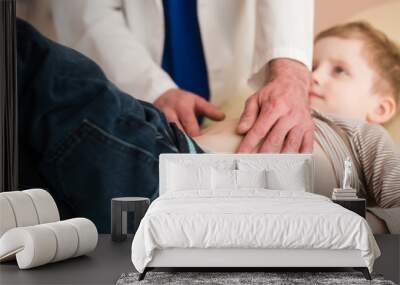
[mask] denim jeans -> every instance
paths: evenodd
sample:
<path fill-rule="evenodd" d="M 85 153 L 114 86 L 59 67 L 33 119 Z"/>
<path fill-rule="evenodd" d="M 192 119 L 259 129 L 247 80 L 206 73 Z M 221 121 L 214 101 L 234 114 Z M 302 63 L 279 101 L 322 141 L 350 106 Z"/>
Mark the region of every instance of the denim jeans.
<path fill-rule="evenodd" d="M 160 153 L 188 152 L 187 137 L 173 124 L 169 124 L 162 113 L 150 104 L 136 99 L 122 92 L 107 80 L 100 68 L 92 61 L 75 51 L 57 44 L 43 37 L 28 24 L 18 19 L 17 26 L 17 36 L 18 50 L 17 54 L 18 76 L 19 133 L 21 164 L 20 182 L 23 187 L 37 186 L 30 178 L 32 172 L 36 171 L 40 180 L 52 195 L 58 206 L 62 218 L 77 217 L 86 217 L 93 221 L 100 232 L 110 232 L 110 199 L 114 197 L 129 196 L 141 196 L 153 199 L 158 196 L 158 158 Z M 201 153 L 201 149 L 195 145 L 197 151 Z"/>

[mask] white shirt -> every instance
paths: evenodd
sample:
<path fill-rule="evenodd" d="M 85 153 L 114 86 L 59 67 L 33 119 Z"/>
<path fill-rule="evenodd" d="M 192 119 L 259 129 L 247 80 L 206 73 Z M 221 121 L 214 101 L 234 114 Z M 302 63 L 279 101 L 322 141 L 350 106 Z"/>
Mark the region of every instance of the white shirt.
<path fill-rule="evenodd" d="M 211 96 L 211 101 L 219 107 L 235 95 L 249 95 L 264 84 L 269 61 L 275 58 L 290 58 L 301 62 L 310 68 L 312 59 L 313 33 L 313 0 L 197 0 L 198 17 L 209 80 Z M 56 30 L 60 42 L 74 48 L 90 57 L 100 65 L 109 79 L 126 92 L 139 99 L 152 102 L 165 91 L 176 86 L 168 74 L 160 67 L 162 58 L 164 43 L 164 19 L 162 0 L 52 0 L 52 6 Z"/>

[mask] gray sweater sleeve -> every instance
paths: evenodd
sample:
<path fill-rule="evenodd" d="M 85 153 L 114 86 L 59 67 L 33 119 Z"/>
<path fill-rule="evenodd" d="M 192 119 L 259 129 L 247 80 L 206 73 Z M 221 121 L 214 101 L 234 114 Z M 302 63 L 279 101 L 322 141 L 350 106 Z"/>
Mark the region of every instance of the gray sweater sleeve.
<path fill-rule="evenodd" d="M 393 234 L 400 234 L 400 151 L 397 145 L 395 145 L 387 131 L 382 127 L 378 125 L 366 124 L 362 124 L 353 128 L 351 139 L 363 172 L 366 189 L 376 203 L 375 207 L 370 207 L 367 209 L 385 221 L 389 231 Z"/>
<path fill-rule="evenodd" d="M 378 125 L 364 124 L 354 130 L 352 140 L 363 171 L 365 183 L 369 193 L 374 199 L 379 207 L 386 208 L 400 207 L 400 153 L 389 135 L 384 128 Z"/>
<path fill-rule="evenodd" d="M 400 234 L 400 147 L 394 143 L 389 134 L 382 126 L 374 124 L 368 124 L 356 120 L 346 119 L 332 115 L 328 117 L 333 123 L 343 131 L 349 140 L 351 145 L 352 151 L 360 167 L 360 172 L 363 188 L 366 192 L 368 203 L 368 210 L 378 217 L 385 221 L 387 227 L 392 234 Z"/>

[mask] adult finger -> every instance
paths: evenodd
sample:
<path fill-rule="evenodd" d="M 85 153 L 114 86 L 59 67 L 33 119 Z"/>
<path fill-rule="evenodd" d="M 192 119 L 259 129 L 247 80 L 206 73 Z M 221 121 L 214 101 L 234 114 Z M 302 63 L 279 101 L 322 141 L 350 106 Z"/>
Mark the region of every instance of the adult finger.
<path fill-rule="evenodd" d="M 263 140 L 261 140 L 259 144 L 255 145 L 257 146 L 253 148 L 250 152 L 251 153 L 260 153 L 260 150 L 264 142 L 264 138 Z"/>
<path fill-rule="evenodd" d="M 284 153 L 298 153 L 300 152 L 300 148 L 303 140 L 304 134 L 304 129 L 297 125 L 291 129 L 287 135 L 281 152 Z"/>
<path fill-rule="evenodd" d="M 204 115 L 204 116 L 216 121 L 220 121 L 224 119 L 226 115 L 215 106 L 211 103 L 208 102 L 204 99 L 198 96 L 196 96 L 195 101 L 195 108 L 196 114 Z"/>
<path fill-rule="evenodd" d="M 292 119 L 288 116 L 284 116 L 279 118 L 278 120 L 273 126 L 266 136 L 264 142 L 259 151 L 263 153 L 265 152 L 270 153 L 279 153 L 283 147 L 284 142 L 287 135 L 292 128 L 295 124 Z"/>
<path fill-rule="evenodd" d="M 246 100 L 244 111 L 242 113 L 238 124 L 237 129 L 238 134 L 243 134 L 247 132 L 254 124 L 257 118 L 260 109 L 258 104 L 257 97 L 253 95 Z"/>
<path fill-rule="evenodd" d="M 199 135 L 200 133 L 200 129 L 195 115 L 194 110 L 180 110 L 182 111 L 178 111 L 178 117 L 185 131 L 189 136 L 194 137 Z"/>
<path fill-rule="evenodd" d="M 166 117 L 168 122 L 174 122 L 181 131 L 184 132 L 184 129 L 179 120 L 177 115 L 174 110 L 169 109 L 165 109 L 163 112 Z"/>
<path fill-rule="evenodd" d="M 313 129 L 306 132 L 305 133 L 303 137 L 302 144 L 300 148 L 300 152 L 303 153 L 312 153 L 313 151 L 314 135 L 314 131 Z"/>
<path fill-rule="evenodd" d="M 282 114 L 278 110 L 274 110 L 270 103 L 267 107 L 263 107 L 255 123 L 251 129 L 247 133 L 240 144 L 238 148 L 238 152 L 241 153 L 241 152 L 246 153 L 252 151 L 261 141 L 266 135 Z"/>

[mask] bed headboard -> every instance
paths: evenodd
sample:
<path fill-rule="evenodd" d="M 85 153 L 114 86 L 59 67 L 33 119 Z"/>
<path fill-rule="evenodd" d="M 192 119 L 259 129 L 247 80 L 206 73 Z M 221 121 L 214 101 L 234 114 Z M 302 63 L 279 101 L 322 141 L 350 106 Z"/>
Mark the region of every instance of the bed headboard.
<path fill-rule="evenodd" d="M 253 162 L 260 162 L 264 165 L 275 165 L 302 162 L 304 162 L 306 166 L 306 175 L 309 182 L 307 192 L 313 192 L 314 170 L 314 163 L 312 154 L 161 154 L 159 161 L 159 195 L 165 194 L 167 192 L 168 178 L 168 167 L 173 163 L 188 166 L 186 167 L 195 166 L 203 166 L 205 165 L 218 168 L 225 167 L 232 167 L 232 169 L 241 169 L 237 166 L 241 164 L 254 165 L 258 165 Z"/>

